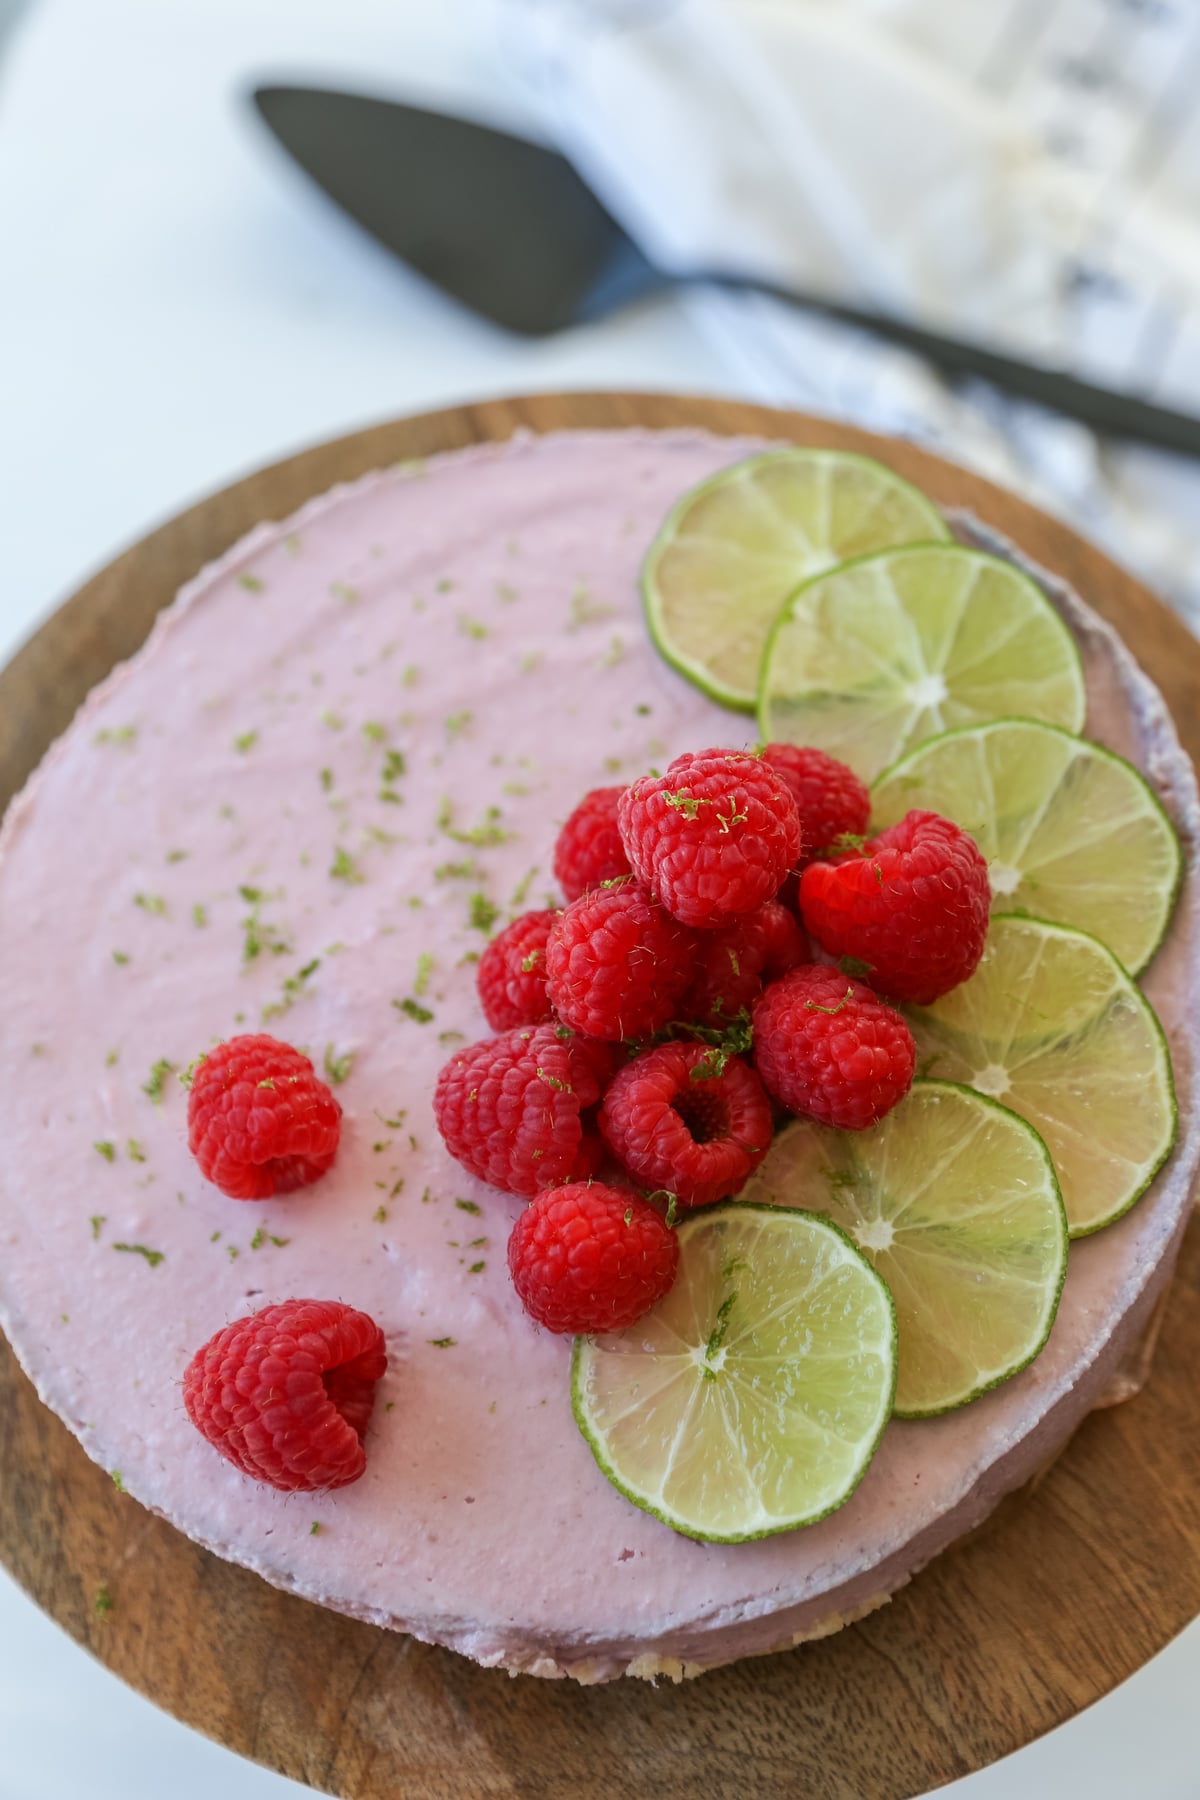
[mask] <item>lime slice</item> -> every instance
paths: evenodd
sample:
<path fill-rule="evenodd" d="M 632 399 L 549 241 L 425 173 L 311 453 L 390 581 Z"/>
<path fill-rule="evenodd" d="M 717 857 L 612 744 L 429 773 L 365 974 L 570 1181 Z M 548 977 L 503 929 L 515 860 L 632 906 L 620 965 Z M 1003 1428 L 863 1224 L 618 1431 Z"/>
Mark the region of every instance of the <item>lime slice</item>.
<path fill-rule="evenodd" d="M 966 1084 L 1017 1112 L 1040 1132 L 1056 1164 L 1072 1238 L 1093 1233 L 1126 1212 L 1146 1189 L 1175 1143 L 1176 1113 L 1171 1065 L 1165 1037 L 1151 1008 L 1113 954 L 1095 938 L 1063 926 L 1013 915 L 992 918 L 984 956 L 973 976 L 926 1009 L 908 1009 L 922 1072 Z"/>
<path fill-rule="evenodd" d="M 1116 755 L 1051 725 L 1013 718 L 952 731 L 924 742 L 879 777 L 872 790 L 872 817 L 876 830 L 896 822 L 912 807 L 933 810 L 955 821 L 973 836 L 988 862 L 995 909 L 1024 912 L 1082 929 L 1101 939 L 1135 975 L 1150 961 L 1166 930 L 1181 876 L 1182 858 L 1177 836 L 1156 796 L 1136 769 Z"/>
<path fill-rule="evenodd" d="M 750 457 L 684 495 L 666 519 L 645 560 L 642 585 L 650 634 L 663 656 L 714 700 L 739 710 L 753 712 L 764 641 L 781 605 L 800 582 L 850 557 L 912 541 L 949 538 L 948 528 L 934 505 L 885 466 L 857 454 L 812 448 L 795 448 Z"/>
<path fill-rule="evenodd" d="M 763 655 L 759 700 L 760 731 L 765 740 L 817 746 L 847 762 L 863 779 L 871 779 L 915 744 L 945 729 L 1013 715 L 1047 720 L 1075 732 L 1084 723 L 1085 697 L 1079 655 L 1067 628 L 1036 584 L 1012 564 L 957 544 L 912 545 L 863 558 L 810 580 L 784 603 Z"/>
<path fill-rule="evenodd" d="M 679 1225 L 680 1268 L 672 1291 L 627 1332 L 576 1340 L 571 1370 L 574 1416 L 603 1473 L 627 1498 L 685 1536 L 724 1543 L 763 1537 L 812 1523 L 845 1503 L 863 1476 L 892 1410 L 896 1369 L 896 1317 L 886 1286 L 840 1230 L 806 1212 L 737 1202 L 692 1213 Z"/>
<path fill-rule="evenodd" d="M 1013 1112 L 961 1086 L 922 1080 L 875 1128 L 849 1134 L 801 1120 L 783 1130 L 744 1192 L 745 1199 L 813 1207 L 845 1229 L 887 1283 L 896 1306 L 900 1337 L 896 1409 L 900 1416 L 923 1417 L 963 1405 L 1026 1367 L 1045 1345 L 1053 1323 L 1066 1271 L 1068 1246 L 1067 1222 L 1050 1153 L 1036 1132 Z"/>

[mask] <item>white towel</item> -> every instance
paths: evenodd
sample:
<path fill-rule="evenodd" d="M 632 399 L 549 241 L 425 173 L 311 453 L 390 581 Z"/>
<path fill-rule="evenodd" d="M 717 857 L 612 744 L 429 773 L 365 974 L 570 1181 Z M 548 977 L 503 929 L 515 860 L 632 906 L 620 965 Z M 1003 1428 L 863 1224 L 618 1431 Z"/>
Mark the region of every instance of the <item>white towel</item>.
<path fill-rule="evenodd" d="M 1200 6 L 1189 0 L 505 0 L 505 41 L 554 136 L 654 261 L 677 274 L 722 268 L 901 319 L 1200 415 L 1200 29 Z M 696 319 L 752 397 L 829 413 L 920 439 L 1059 510 L 1166 593 L 1200 627 L 1200 463 L 1112 441 L 977 383 L 952 389 L 916 357 L 854 329 L 767 297 L 696 287 L 691 302 Z"/>

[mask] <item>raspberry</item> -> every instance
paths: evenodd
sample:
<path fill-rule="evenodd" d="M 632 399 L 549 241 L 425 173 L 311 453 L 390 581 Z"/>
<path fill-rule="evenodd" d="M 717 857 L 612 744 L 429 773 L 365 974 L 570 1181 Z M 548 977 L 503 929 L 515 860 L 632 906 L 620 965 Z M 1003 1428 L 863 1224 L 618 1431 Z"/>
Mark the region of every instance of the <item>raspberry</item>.
<path fill-rule="evenodd" d="M 615 1070 L 624 1063 L 625 1054 L 620 1044 L 603 1041 L 572 1032 L 565 1026 L 560 1026 L 556 1034 L 564 1041 L 571 1071 L 571 1081 L 582 1111 L 592 1107 L 599 1101 Z"/>
<path fill-rule="evenodd" d="M 369 1316 L 337 1301 L 291 1299 L 224 1326 L 194 1355 L 183 1376 L 183 1397 L 188 1416 L 204 1437 L 244 1474 L 286 1492 L 328 1490 L 354 1482 L 365 1472 L 364 1438 L 372 1412 L 376 1386 L 388 1367 L 383 1333 Z"/>
<path fill-rule="evenodd" d="M 571 1184 L 592 1182 L 597 1177 L 606 1157 L 606 1146 L 597 1131 L 584 1129 L 569 1177 Z"/>
<path fill-rule="evenodd" d="M 908 1026 L 895 1010 L 881 1002 L 870 988 L 823 964 L 798 968 L 767 988 L 753 1010 L 755 1061 L 765 1088 L 787 1109 L 846 1130 L 862 1129 L 879 1121 L 911 1087 L 916 1049 Z"/>
<path fill-rule="evenodd" d="M 771 1107 L 758 1077 L 745 1063 L 730 1057 L 719 1074 L 714 1072 L 717 1054 L 701 1044 L 672 1042 L 643 1053 L 618 1073 L 607 1090 L 599 1116 L 601 1132 L 610 1149 L 643 1186 L 672 1191 L 684 1206 L 704 1205 L 738 1192 L 764 1157 L 772 1136 Z"/>
<path fill-rule="evenodd" d="M 531 1197 L 541 1188 L 569 1181 L 582 1136 L 580 1094 L 575 1091 L 572 1064 L 567 1045 L 552 1024 L 514 1030 L 455 1053 L 439 1074 L 433 1102 L 435 1121 L 449 1151 L 469 1172 L 507 1192 Z M 593 1097 L 598 1090 L 593 1074 L 586 1071 Z"/>
<path fill-rule="evenodd" d="M 554 852 L 554 874 L 568 902 L 578 899 L 586 890 L 629 874 L 630 867 L 621 839 L 617 821 L 617 803 L 624 789 L 614 786 L 591 790 L 568 818 L 559 833 Z"/>
<path fill-rule="evenodd" d="M 551 1010 L 546 986 L 545 945 L 557 913 L 547 910 L 522 914 L 490 942 L 480 958 L 476 976 L 478 993 L 487 1022 L 495 1032 L 550 1020 Z"/>
<path fill-rule="evenodd" d="M 196 1067 L 188 1102 L 188 1143 L 203 1175 L 228 1196 L 240 1200 L 260 1200 L 313 1183 L 331 1167 L 338 1149 L 342 1108 L 328 1086 L 317 1077 L 310 1059 L 291 1046 L 265 1034 L 238 1035 L 208 1052 Z"/>
<path fill-rule="evenodd" d="M 832 956 L 853 958 L 880 992 L 898 1000 L 927 1005 L 972 975 L 982 955 L 989 920 L 990 890 L 986 862 L 972 839 L 952 823 L 931 812 L 914 811 L 858 850 L 831 861 L 817 860 L 803 872 L 800 893 L 804 925 Z"/>
<path fill-rule="evenodd" d="M 569 905 L 553 927 L 546 950 L 549 992 L 554 1008 L 567 1025 L 592 1037 L 614 1042 L 649 1034 L 666 1024 L 691 976 L 695 941 L 639 884 L 628 879 L 612 887 L 590 891 Z"/>
<path fill-rule="evenodd" d="M 679 1019 L 717 1026 L 728 1025 L 744 1009 L 748 1011 L 762 990 L 763 979 L 774 979 L 800 963 L 812 960 L 805 933 L 791 913 L 776 901 L 769 901 L 756 911 L 724 928 L 699 934 L 695 973 L 677 1008 Z"/>
<path fill-rule="evenodd" d="M 784 744 L 768 744 L 761 755 L 782 778 L 795 800 L 801 823 L 806 860 L 824 853 L 842 836 L 861 836 L 867 832 L 870 810 L 869 790 L 848 766 L 818 749 Z"/>
<path fill-rule="evenodd" d="M 619 1330 L 636 1322 L 672 1285 L 678 1264 L 678 1242 L 658 1211 L 631 1191 L 595 1183 L 577 1183 L 540 1195 L 515 1222 L 508 1244 L 508 1263 L 514 1286 L 529 1315 L 552 1332 L 579 1334 Z"/>
<path fill-rule="evenodd" d="M 672 915 L 693 928 L 716 929 L 753 910 L 775 894 L 801 853 L 801 833 L 795 803 L 783 779 L 767 764 L 747 753 L 714 749 L 675 758 L 664 777 L 638 779 L 620 798 L 618 813 L 622 838 L 633 870 Z"/>

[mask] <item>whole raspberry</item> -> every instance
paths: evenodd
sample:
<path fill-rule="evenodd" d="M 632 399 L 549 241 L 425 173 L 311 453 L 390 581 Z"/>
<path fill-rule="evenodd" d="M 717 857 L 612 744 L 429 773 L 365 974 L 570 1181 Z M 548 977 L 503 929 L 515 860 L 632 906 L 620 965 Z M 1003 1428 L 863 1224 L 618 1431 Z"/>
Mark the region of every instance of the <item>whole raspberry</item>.
<path fill-rule="evenodd" d="M 554 874 L 568 902 L 578 899 L 585 891 L 629 873 L 630 867 L 621 839 L 617 821 L 617 804 L 624 788 L 614 786 L 591 790 L 571 814 L 559 832 L 554 851 Z"/>
<path fill-rule="evenodd" d="M 538 1196 L 515 1223 L 509 1239 L 508 1262 L 514 1286 L 528 1314 L 553 1332 L 581 1334 L 614 1331 L 631 1325 L 671 1288 L 678 1265 L 677 1237 L 654 1208 L 631 1191 L 593 1182 L 572 1184 Z"/>
<path fill-rule="evenodd" d="M 477 988 L 487 1023 L 497 1032 L 549 1020 L 552 1016 L 546 985 L 545 946 L 557 912 L 546 910 L 522 914 L 489 943 L 481 956 L 476 974 Z"/>
<path fill-rule="evenodd" d="M 698 935 L 695 973 L 676 1010 L 680 1020 L 718 1026 L 730 1024 L 744 1008 L 747 1012 L 761 991 L 764 979 L 774 979 L 796 965 L 812 960 L 806 935 L 792 914 L 776 901 L 769 901 L 756 911 L 725 927 Z"/>
<path fill-rule="evenodd" d="M 604 1041 L 572 1031 L 567 1027 L 559 1025 L 555 1034 L 564 1042 L 570 1066 L 572 1086 L 579 1100 L 581 1111 L 596 1106 L 616 1069 L 625 1062 L 625 1053 L 620 1043 Z"/>
<path fill-rule="evenodd" d="M 914 1039 L 904 1019 L 863 984 L 826 965 L 811 965 L 796 969 L 767 988 L 753 1010 L 755 1058 L 760 1078 L 774 1098 L 789 1110 L 846 1130 L 864 1129 L 880 1120 L 911 1087 L 915 1062 Z"/>
<path fill-rule="evenodd" d="M 605 1094 L 599 1116 L 600 1130 L 611 1151 L 644 1187 L 672 1191 L 684 1206 L 702 1206 L 738 1192 L 765 1155 L 772 1136 L 771 1107 L 758 1076 L 738 1058 L 725 1059 L 702 1044 L 670 1042 L 641 1054 L 616 1075 Z"/>
<path fill-rule="evenodd" d="M 183 1399 L 189 1418 L 205 1438 L 243 1473 L 285 1492 L 329 1490 L 357 1481 L 367 1465 L 363 1445 L 374 1402 L 376 1386 L 388 1367 L 383 1333 L 369 1316 L 337 1301 L 291 1299 L 224 1326 L 194 1355 L 183 1376 Z"/>
<path fill-rule="evenodd" d="M 973 840 L 956 825 L 930 812 L 914 811 L 861 848 L 831 861 L 819 860 L 809 865 L 802 876 L 800 894 L 804 923 L 812 935 L 831 956 L 853 958 L 881 994 L 925 1006 L 971 976 L 982 955 L 989 920 L 990 894 L 987 864 Z"/>
<path fill-rule="evenodd" d="M 870 792 L 850 767 L 818 749 L 784 744 L 768 744 L 762 752 L 763 760 L 769 763 L 786 783 L 796 803 L 802 827 L 805 861 L 828 851 L 842 836 L 861 836 L 867 832 L 870 810 Z"/>
<path fill-rule="evenodd" d="M 556 1012 L 567 1025 L 594 1038 L 615 1041 L 651 1034 L 668 1022 L 693 970 L 694 939 L 638 884 L 630 879 L 608 888 L 593 889 L 569 905 L 553 927 L 546 950 L 549 993 Z"/>
<path fill-rule="evenodd" d="M 527 1196 L 570 1179 L 581 1140 L 580 1095 L 576 1092 L 569 1049 L 552 1024 L 515 1030 L 456 1052 L 438 1075 L 433 1104 L 435 1121 L 448 1150 L 472 1174 L 507 1192 Z M 590 1071 L 585 1071 L 593 1093 L 597 1087 Z"/>
<path fill-rule="evenodd" d="M 342 1108 L 328 1086 L 318 1078 L 308 1056 L 267 1034 L 245 1034 L 229 1039 L 204 1055 L 195 1070 L 188 1101 L 188 1143 L 203 1175 L 230 1198 L 259 1201 L 313 1183 L 331 1167 L 338 1149 Z"/>
<path fill-rule="evenodd" d="M 749 753 L 714 749 L 675 758 L 662 778 L 641 777 L 621 796 L 618 812 L 622 838 L 633 870 L 672 915 L 690 927 L 716 929 L 753 910 L 775 894 L 801 854 L 801 831 L 795 803 L 783 779 L 769 765 Z"/>

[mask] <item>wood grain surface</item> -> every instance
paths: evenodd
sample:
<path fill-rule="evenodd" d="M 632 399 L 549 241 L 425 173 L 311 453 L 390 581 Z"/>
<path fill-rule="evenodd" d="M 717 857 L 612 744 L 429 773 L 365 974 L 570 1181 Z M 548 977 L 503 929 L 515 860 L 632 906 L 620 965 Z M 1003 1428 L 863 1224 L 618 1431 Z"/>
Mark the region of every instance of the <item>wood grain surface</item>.
<path fill-rule="evenodd" d="M 1190 1229 L 1148 1385 L 1134 1403 L 1092 1416 L 1036 1488 L 1011 1498 L 978 1533 L 943 1555 L 880 1613 L 822 1643 L 718 1671 L 677 1689 L 625 1681 L 595 1690 L 484 1671 L 462 1658 L 307 1604 L 208 1554 L 118 1491 L 34 1393 L 0 1340 L 0 1557 L 37 1602 L 108 1667 L 180 1718 L 243 1754 L 346 1800 L 462 1800 L 494 1796 L 580 1800 L 682 1800 L 752 1794 L 790 1800 L 900 1800 L 986 1765 L 1087 1706 L 1140 1666 L 1200 1610 L 1200 1231 Z M 305 452 L 207 499 L 127 551 L 64 605 L 0 675 L 0 807 L 7 802 L 92 685 L 143 641 L 154 615 L 183 582 L 261 519 L 284 517 L 312 495 L 378 465 L 534 428 L 698 425 L 870 451 L 945 503 L 967 504 L 1068 580 L 1120 630 L 1166 695 L 1192 757 L 1200 756 L 1200 647 L 1174 616 L 1091 546 L 1012 496 L 909 446 L 815 419 L 726 402 L 609 393 L 496 401 L 387 424 Z"/>

